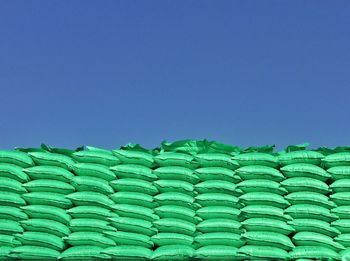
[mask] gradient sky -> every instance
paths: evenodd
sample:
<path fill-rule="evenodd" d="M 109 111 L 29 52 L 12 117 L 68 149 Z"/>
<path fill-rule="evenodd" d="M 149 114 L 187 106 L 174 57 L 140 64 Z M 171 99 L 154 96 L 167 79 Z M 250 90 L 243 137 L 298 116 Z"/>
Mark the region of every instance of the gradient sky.
<path fill-rule="evenodd" d="M 139 143 L 149 148 L 157 146 L 162 140 L 172 141 L 185 138 L 208 139 L 241 146 L 276 144 L 278 149 L 290 144 L 310 142 L 312 147 L 350 145 L 350 0 L 245 1 L 174 1 L 165 0 L 153 1 L 87 1 L 31 1 L 1 0 L 0 8 L 0 148 L 31 147 L 46 143 L 53 146 L 72 148 L 82 145 L 116 148 L 129 142 Z"/>

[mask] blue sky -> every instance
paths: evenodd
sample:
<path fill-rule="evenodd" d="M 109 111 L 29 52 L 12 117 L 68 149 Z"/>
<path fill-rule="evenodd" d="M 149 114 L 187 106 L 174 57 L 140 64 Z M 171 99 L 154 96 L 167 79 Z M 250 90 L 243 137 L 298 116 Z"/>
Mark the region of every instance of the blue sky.
<path fill-rule="evenodd" d="M 276 144 L 278 148 L 308 141 L 313 147 L 324 146 L 350 145 L 350 31 L 350 1 L 333 1 L 259 1 L 170 1 L 166 0 L 152 1 L 54 1 L 0 1 L 0 148 L 5 149 L 38 146 L 42 143 L 69 148 L 86 145 L 114 148 L 129 142 L 138 143 L 150 148 L 156 146 L 163 140 L 171 141 L 187 138 L 208 139 L 241 146 Z"/>

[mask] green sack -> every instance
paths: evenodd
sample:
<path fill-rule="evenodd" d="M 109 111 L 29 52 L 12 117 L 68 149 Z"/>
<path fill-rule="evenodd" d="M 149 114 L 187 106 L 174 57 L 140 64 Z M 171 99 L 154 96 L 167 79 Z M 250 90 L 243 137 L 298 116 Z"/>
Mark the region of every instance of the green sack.
<path fill-rule="evenodd" d="M 71 200 L 67 198 L 66 197 L 65 195 L 57 193 L 45 192 L 30 192 L 32 193 L 27 193 L 22 195 L 23 199 L 30 205 L 46 205 L 53 206 L 65 209 L 67 209 L 73 206 Z"/>
<path fill-rule="evenodd" d="M 242 238 L 246 241 L 248 245 L 267 246 L 275 247 L 289 251 L 290 250 L 294 248 L 294 246 L 288 236 L 278 233 L 272 232 L 254 231 L 250 231 L 243 234 L 242 233 Z"/>
<path fill-rule="evenodd" d="M 23 228 L 27 231 L 36 232 L 42 232 L 52 234 L 57 236 L 60 237 L 66 236 L 70 234 L 70 232 L 69 228 L 65 225 L 59 222 L 53 220 L 45 219 L 27 219 L 29 220 L 24 220 L 19 222 Z"/>
<path fill-rule="evenodd" d="M 233 233 L 227 232 L 209 232 L 211 233 L 207 233 L 201 234 L 196 236 L 194 240 L 201 246 L 220 245 L 235 247 L 240 247 L 244 245 L 245 243 L 242 239 L 240 234 Z"/>
<path fill-rule="evenodd" d="M 236 174 L 243 180 L 258 179 L 266 179 L 274 181 L 279 182 L 283 181 L 285 178 L 281 172 L 271 167 L 255 165 L 250 165 L 252 166 L 245 166 L 240 168 L 236 170 Z"/>
<path fill-rule="evenodd" d="M 311 232 L 299 232 L 294 235 L 292 239 L 294 243 L 298 246 L 316 246 L 327 247 L 335 251 L 339 251 L 345 249 L 345 247 L 338 243 L 333 241 L 334 240 L 330 237 L 319 233 Z"/>
<path fill-rule="evenodd" d="M 346 192 L 350 191 L 350 179 L 339 179 L 334 182 L 329 186 L 333 193 L 342 192 Z"/>
<path fill-rule="evenodd" d="M 280 195 L 268 192 L 252 192 L 244 194 L 243 195 L 239 197 L 239 199 L 243 204 L 248 205 L 268 205 L 277 207 L 282 208 L 286 208 L 291 205 L 290 204 L 289 202 Z"/>
<path fill-rule="evenodd" d="M 165 233 L 177 233 L 184 234 L 189 236 L 193 236 L 196 231 L 196 225 L 187 221 L 179 219 L 173 218 L 163 218 L 153 222 L 153 226 L 160 232 Z"/>
<path fill-rule="evenodd" d="M 202 207 L 211 206 L 225 206 L 235 208 L 239 208 L 242 206 L 241 205 L 238 198 L 232 195 L 225 194 L 221 193 L 206 193 L 198 195 L 195 199 Z"/>
<path fill-rule="evenodd" d="M 107 208 L 109 208 L 115 203 L 105 195 L 97 192 L 90 192 L 84 191 L 82 192 L 76 192 L 65 196 L 66 198 L 71 200 L 74 204 L 76 206 L 97 206 Z"/>
<path fill-rule="evenodd" d="M 328 185 L 324 182 L 316 179 L 304 177 L 296 177 L 294 178 L 289 178 L 280 183 L 282 184 L 281 185 L 285 187 L 289 193 L 302 191 L 315 192 L 323 194 L 327 194 L 329 193 L 329 189 Z"/>
<path fill-rule="evenodd" d="M 110 185 L 114 188 L 115 191 L 130 192 L 136 192 L 145 193 L 150 195 L 154 195 L 158 193 L 158 191 L 156 187 L 150 182 L 139 179 L 121 179 L 117 180 L 110 181 Z"/>
<path fill-rule="evenodd" d="M 63 168 L 54 166 L 36 166 L 24 169 L 23 168 L 23 172 L 25 172 L 32 180 L 41 179 L 48 179 L 61 181 L 69 183 L 70 181 L 74 176 L 71 172 Z"/>
<path fill-rule="evenodd" d="M 209 206 L 207 207 L 203 207 L 197 210 L 196 212 L 197 216 L 203 219 L 204 220 L 217 218 L 221 218 L 230 219 L 235 221 L 239 221 L 240 219 L 240 215 L 241 211 L 239 209 L 225 206 Z"/>
<path fill-rule="evenodd" d="M 4 219 L 16 221 L 17 221 L 29 218 L 27 217 L 29 216 L 20 209 L 21 208 L 10 206 L 0 206 L 0 219 Z"/>
<path fill-rule="evenodd" d="M 338 206 L 340 207 L 333 208 L 331 211 L 331 213 L 335 214 L 337 216 L 341 219 L 346 219 L 350 217 L 350 206 Z"/>
<path fill-rule="evenodd" d="M 214 180 L 222 180 L 230 182 L 235 183 L 235 184 L 241 181 L 241 180 L 240 176 L 236 175 L 234 171 L 226 168 L 220 167 L 207 167 L 203 168 L 199 168 L 194 171 L 194 172 L 198 177 L 201 181 Z"/>
<path fill-rule="evenodd" d="M 51 166 L 61 167 L 65 169 L 70 170 L 72 166 L 75 162 L 69 157 L 61 154 L 45 152 L 30 152 L 28 153 L 36 164 L 36 165 L 40 165 Z"/>
<path fill-rule="evenodd" d="M 244 245 L 246 246 L 242 246 L 237 252 L 237 255 L 245 257 L 250 260 L 284 260 L 288 259 L 288 253 L 283 249 L 276 247 L 268 246 L 264 246 Z"/>
<path fill-rule="evenodd" d="M 110 198 L 117 204 L 123 204 L 136 205 L 148 208 L 153 208 L 157 205 L 156 204 L 153 200 L 152 196 L 145 193 L 133 192 L 128 192 L 122 191 L 110 195 Z"/>
<path fill-rule="evenodd" d="M 11 220 L 6 220 L 0 219 L 0 236 L 1 234 L 8 235 L 12 235 L 16 233 L 21 233 L 24 231 L 19 222 Z"/>
<path fill-rule="evenodd" d="M 83 232 L 76 232 L 72 233 L 65 237 L 63 237 L 63 240 L 72 246 L 76 246 L 91 245 L 104 248 L 109 247 L 117 245 L 116 244 L 113 240 L 105 236 L 102 233 L 85 231 Z"/>
<path fill-rule="evenodd" d="M 13 151 L 9 150 L 0 150 L 0 163 L 6 163 L 16 165 L 23 168 L 29 167 L 34 165 L 34 163 L 32 159 L 26 153 L 14 150 Z"/>
<path fill-rule="evenodd" d="M 197 209 L 198 205 L 195 204 L 195 199 L 191 196 L 183 193 L 173 192 L 165 192 L 167 193 L 162 193 L 155 196 L 154 197 L 155 202 L 157 202 L 160 206 L 167 205 L 174 205 L 186 207 L 193 209 Z"/>
<path fill-rule="evenodd" d="M 218 180 L 207 180 L 195 185 L 195 188 L 198 193 L 224 193 L 237 196 L 241 194 L 241 191 L 237 190 L 235 184 L 228 181 Z"/>
<path fill-rule="evenodd" d="M 107 167 L 106 166 L 92 163 L 77 163 L 72 166 L 72 168 L 74 172 L 77 176 L 86 176 L 98 178 L 108 181 L 111 181 L 116 179 L 116 175 Z"/>
<path fill-rule="evenodd" d="M 100 252 L 104 249 L 103 248 L 91 245 L 87 245 L 83 246 L 77 246 L 71 247 L 62 252 L 58 258 L 60 260 L 66 261 L 71 260 L 90 260 L 92 261 L 97 260 L 110 259 L 110 256 L 106 254 Z"/>
<path fill-rule="evenodd" d="M 12 249 L 9 255 L 10 259 L 11 258 L 22 260 L 57 260 L 57 258 L 60 254 L 58 251 L 47 247 L 39 246 L 34 246 L 36 247 L 30 246 L 19 246 L 13 249 Z"/>
<path fill-rule="evenodd" d="M 149 249 L 144 247 L 138 246 L 123 245 L 119 246 L 116 246 L 107 248 L 101 251 L 101 253 L 109 255 L 114 260 L 150 260 L 150 259 L 152 255 L 152 250 Z"/>
<path fill-rule="evenodd" d="M 23 170 L 22 167 L 14 165 L 2 163 L 0 163 L 0 174 L 1 178 L 6 178 L 10 179 L 15 180 L 22 183 L 25 182 L 29 181 L 29 178 L 27 174 L 22 171 Z"/>
<path fill-rule="evenodd" d="M 332 154 L 331 154 L 327 156 L 322 159 L 322 162 L 326 168 L 328 168 L 340 166 L 350 166 L 350 152 L 340 152 Z"/>
<path fill-rule="evenodd" d="M 332 179 L 336 180 L 343 179 L 350 179 L 350 166 L 338 166 L 336 167 L 332 167 L 327 170 L 327 172 L 331 174 L 332 178 Z"/>
<path fill-rule="evenodd" d="M 27 191 L 22 185 L 20 182 L 14 179 L 9 178 L 5 177 L 0 177 L 0 191 L 4 192 L 8 192 L 20 194 L 27 193 Z"/>
<path fill-rule="evenodd" d="M 276 157 L 270 154 L 259 152 L 249 152 L 251 153 L 246 153 L 240 154 L 232 158 L 237 161 L 240 166 L 244 166 L 257 165 L 270 167 L 274 168 L 278 167 L 278 162 Z"/>
<path fill-rule="evenodd" d="M 153 221 L 159 219 L 159 218 L 156 214 L 155 216 L 153 209 L 152 209 L 145 207 L 135 205 L 123 204 L 115 204 L 111 206 L 113 210 L 113 212 L 123 217 L 128 217 L 142 219 L 152 222 Z"/>
<path fill-rule="evenodd" d="M 89 191 L 98 192 L 107 195 L 111 194 L 114 192 L 113 188 L 109 185 L 108 181 L 107 181 L 103 179 L 90 176 L 75 176 L 71 181 L 71 183 L 75 189 L 75 190 L 80 192 L 85 191 Z M 71 193 L 74 191 L 70 192 Z"/>
<path fill-rule="evenodd" d="M 241 209 L 242 216 L 246 219 L 253 218 L 270 218 L 279 220 L 283 221 L 287 221 L 292 219 L 289 215 L 285 215 L 283 209 L 271 206 L 265 205 L 250 205 L 252 206 L 247 206 Z"/>
<path fill-rule="evenodd" d="M 288 235 L 294 232 L 295 232 L 294 228 L 289 225 L 284 221 L 268 218 L 250 218 L 242 222 L 243 227 L 248 231 L 259 231 L 274 232 L 279 233 L 284 235 Z"/>
<path fill-rule="evenodd" d="M 237 250 L 239 250 L 235 247 L 222 245 L 212 245 L 210 246 L 205 246 L 201 247 L 195 251 L 195 255 L 194 253 L 195 258 L 202 260 L 237 260 Z"/>
<path fill-rule="evenodd" d="M 4 246 L 0 246 L 0 260 L 7 260 L 9 259 L 9 255 L 13 248 L 12 247 Z"/>
<path fill-rule="evenodd" d="M 58 236 L 46 233 L 38 232 L 25 232 L 22 234 L 18 234 L 16 235 L 16 239 L 20 241 L 22 245 L 26 245 L 42 247 L 46 247 L 55 250 L 60 251 L 64 249 L 65 245 L 62 239 L 63 238 L 58 237 Z"/>
<path fill-rule="evenodd" d="M 159 233 L 155 235 L 152 238 L 153 243 L 157 246 L 174 245 L 181 245 L 192 246 L 194 240 L 192 236 L 184 235 L 186 234 L 174 233 Z"/>
<path fill-rule="evenodd" d="M 161 206 L 154 209 L 155 214 L 156 214 L 161 218 L 172 218 L 181 219 L 196 224 L 201 219 L 197 217 L 196 216 L 196 212 L 192 209 L 185 207 L 174 205 L 163 205 L 165 206 Z"/>
<path fill-rule="evenodd" d="M 66 212 L 70 215 L 75 218 L 90 218 L 99 219 L 103 220 L 108 221 L 108 218 L 114 217 L 118 217 L 118 215 L 114 213 L 113 213 L 108 209 L 100 207 L 92 206 L 78 206 L 67 210 Z"/>
<path fill-rule="evenodd" d="M 170 152 L 163 152 L 154 157 L 154 159 L 157 165 L 161 167 L 173 166 L 177 166 L 184 167 L 191 169 L 195 169 L 200 165 L 194 161 L 194 157 L 190 155 L 182 153 Z"/>
<path fill-rule="evenodd" d="M 115 242 L 116 245 L 131 245 L 144 247 L 152 249 L 154 245 L 149 236 L 143 234 L 127 232 L 119 231 L 104 231 L 105 236 L 111 239 Z"/>
<path fill-rule="evenodd" d="M 153 171 L 156 176 L 161 180 L 180 180 L 188 182 L 192 184 L 196 184 L 199 180 L 198 176 L 195 174 L 193 170 L 185 167 L 177 166 L 169 166 L 165 167 L 162 167 L 158 168 Z"/>
<path fill-rule="evenodd" d="M 231 156 L 226 154 L 218 153 L 202 153 L 200 154 L 196 154 L 194 157 L 195 161 L 198 163 L 201 168 L 210 167 L 221 167 L 230 169 L 234 170 L 238 168 L 239 166 L 238 162 L 232 160 Z"/>
<path fill-rule="evenodd" d="M 265 179 L 251 179 L 243 181 L 239 183 L 238 183 L 236 188 L 240 190 L 244 193 L 257 192 L 270 192 L 275 194 L 284 195 L 288 193 L 286 189 L 281 187 L 280 184 L 274 181 Z"/>
<path fill-rule="evenodd" d="M 350 205 L 350 192 L 338 192 L 330 195 L 330 199 L 338 206 L 343 206 Z"/>
<path fill-rule="evenodd" d="M 242 226 L 240 222 L 229 219 L 222 219 L 216 218 L 218 219 L 213 218 L 213 219 L 204 220 L 197 225 L 197 230 L 203 233 L 220 232 L 227 232 L 240 234 L 241 232 L 241 226 Z"/>
<path fill-rule="evenodd" d="M 112 226 L 113 226 L 119 231 L 135 233 L 144 234 L 142 235 L 152 236 L 157 233 L 157 229 L 153 227 L 152 223 L 148 221 L 140 219 L 124 217 L 116 217 L 118 218 L 113 217 L 115 218 L 110 218 L 109 220 Z"/>
<path fill-rule="evenodd" d="M 48 219 L 57 221 L 63 224 L 68 225 L 71 219 L 70 215 L 67 214 L 65 210 L 57 207 L 45 205 L 32 205 L 28 206 L 24 206 L 20 208 L 31 218 Z"/>
<path fill-rule="evenodd" d="M 337 220 L 331 223 L 331 226 L 337 229 L 342 233 L 350 233 L 350 219 L 339 219 L 341 220 Z"/>
<path fill-rule="evenodd" d="M 136 164 L 145 166 L 150 168 L 154 166 L 154 162 L 153 157 L 152 155 L 146 152 L 141 151 L 137 151 L 125 150 L 120 149 L 118 150 L 114 150 L 112 151 L 115 156 L 120 160 L 122 164 Z"/>
<path fill-rule="evenodd" d="M 109 225 L 109 222 L 104 220 L 89 218 L 76 218 L 71 220 L 69 227 L 71 231 L 76 232 L 85 232 L 83 231 L 90 232 L 95 232 L 112 231 L 116 231 L 116 230 L 113 226 Z"/>
<path fill-rule="evenodd" d="M 122 164 L 124 165 L 119 165 L 111 167 L 110 168 L 116 175 L 119 179 L 126 178 L 133 178 L 140 179 L 151 182 L 157 179 L 157 177 L 150 168 L 141 165 L 131 164 Z"/>
<path fill-rule="evenodd" d="M 0 206 L 9 206 L 18 207 L 26 205 L 26 203 L 24 199 L 22 198 L 20 194 L 9 192 L 4 192 L 0 191 Z"/>
<path fill-rule="evenodd" d="M 327 222 L 330 222 L 335 220 L 339 218 L 335 215 L 336 214 L 330 213 L 329 209 L 319 206 L 317 206 L 309 204 L 297 204 L 291 206 L 285 210 L 285 213 L 290 215 L 293 219 L 314 219 L 323 220 Z"/>
<path fill-rule="evenodd" d="M 294 192 L 287 195 L 285 197 L 292 205 L 301 204 L 310 204 L 319 206 L 331 209 L 336 207 L 336 205 L 334 202 L 330 201 L 328 197 L 320 193 L 315 192 L 301 191 L 299 192 Z"/>
<path fill-rule="evenodd" d="M 321 220 L 313 219 L 296 219 L 287 222 L 295 229 L 296 232 L 314 232 L 326 235 L 332 237 L 334 237 L 340 234 L 339 230 L 333 227 L 331 227 L 329 223 L 325 221 Z"/>
<path fill-rule="evenodd" d="M 350 246 L 350 233 L 343 233 L 345 234 L 341 234 L 334 238 L 336 242 L 342 245 L 347 248 L 349 248 Z"/>
<path fill-rule="evenodd" d="M 151 255 L 151 260 L 165 260 L 163 261 L 172 260 L 187 260 L 191 259 L 194 255 L 195 251 L 192 247 L 183 245 L 165 245 L 167 246 L 163 246 L 159 247 L 154 251 L 152 257 Z"/>
<path fill-rule="evenodd" d="M 340 258 L 339 254 L 331 249 L 326 247 L 316 246 L 297 246 L 290 252 L 289 253 L 289 258 L 290 260 L 294 260 L 304 258 L 312 258 L 312 260 L 340 260 Z"/>
<path fill-rule="evenodd" d="M 114 166 L 120 164 L 120 160 L 116 157 L 115 156 L 105 152 L 101 151 L 95 151 L 97 150 L 90 151 L 84 150 L 86 151 L 79 151 L 72 154 L 72 158 L 78 162 L 81 163 L 91 163 L 103 165 L 108 166 Z"/>
<path fill-rule="evenodd" d="M 49 192 L 63 194 L 68 194 L 74 192 L 75 190 L 73 186 L 62 181 L 46 179 L 37 179 L 39 180 L 34 180 L 23 184 L 23 187 L 30 192 Z"/>
<path fill-rule="evenodd" d="M 21 244 L 21 242 L 17 240 L 16 240 L 15 236 L 11 235 L 5 235 L 1 234 L 0 237 L 0 247 L 4 246 L 9 247 L 13 247 L 20 246 Z M 1 259 L 1 254 L 0 257 Z"/>
<path fill-rule="evenodd" d="M 315 151 L 311 151 L 301 150 L 299 151 L 294 151 L 279 155 L 278 158 L 278 162 L 283 166 L 299 163 L 303 163 L 316 165 L 320 165 L 321 161 L 324 157 L 321 153 Z"/>
<path fill-rule="evenodd" d="M 320 167 L 312 164 L 301 163 L 297 163 L 295 164 L 287 165 L 281 168 L 282 173 L 288 178 L 299 177 L 307 177 L 314 178 L 323 181 L 325 181 L 332 177 L 329 173 Z"/>
<path fill-rule="evenodd" d="M 157 188 L 159 192 L 159 193 L 172 192 L 176 192 L 183 193 L 187 194 L 191 196 L 195 196 L 197 194 L 194 190 L 194 186 L 190 183 L 185 181 L 179 180 L 158 180 L 153 182 L 153 183 Z"/>

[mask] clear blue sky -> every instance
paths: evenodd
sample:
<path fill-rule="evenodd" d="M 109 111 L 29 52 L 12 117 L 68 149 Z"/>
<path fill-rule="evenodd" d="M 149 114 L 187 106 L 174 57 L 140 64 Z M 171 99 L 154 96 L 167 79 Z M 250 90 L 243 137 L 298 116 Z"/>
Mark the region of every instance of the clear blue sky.
<path fill-rule="evenodd" d="M 350 2 L 346 0 L 328 1 L 317 0 L 277 1 L 174 1 L 163 0 L 155 1 L 1 1 L 0 8 L 0 148 L 39 146 L 42 142 L 54 146 L 74 148 L 81 145 L 91 145 L 114 149 L 129 142 L 140 143 L 147 147 L 155 147 L 164 139 L 171 141 L 187 138 L 205 138 L 242 146 L 275 144 L 279 147 L 309 141 L 313 147 L 324 146 L 350 145 Z"/>

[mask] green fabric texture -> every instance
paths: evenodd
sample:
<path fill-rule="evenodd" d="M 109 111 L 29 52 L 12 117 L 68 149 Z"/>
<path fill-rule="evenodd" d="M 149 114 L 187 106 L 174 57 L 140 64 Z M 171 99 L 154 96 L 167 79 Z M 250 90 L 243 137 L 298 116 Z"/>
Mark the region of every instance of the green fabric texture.
<path fill-rule="evenodd" d="M 74 172 L 77 176 L 89 176 L 98 178 L 103 179 L 107 181 L 111 181 L 116 179 L 116 175 L 106 166 L 93 163 L 77 163 L 72 166 L 72 168 Z"/>
<path fill-rule="evenodd" d="M 285 178 L 283 174 L 278 170 L 268 166 L 253 165 L 249 165 L 247 166 L 243 166 L 236 170 L 237 175 L 243 180 L 256 179 L 266 179 L 274 181 L 279 182 L 283 181 Z"/>
<path fill-rule="evenodd" d="M 19 246 L 13 249 L 12 249 L 9 255 L 10 258 L 13 258 L 23 260 L 57 260 L 57 259 L 60 254 L 58 251 L 47 247 L 38 246 L 32 247 L 34 246 Z"/>
<path fill-rule="evenodd" d="M 31 218 L 48 219 L 57 221 L 62 223 L 66 225 L 68 225 L 71 219 L 71 216 L 67 214 L 65 210 L 57 207 L 45 205 L 31 205 L 29 206 L 25 206 L 21 207 L 21 208 L 25 214 L 26 214 Z"/>
<path fill-rule="evenodd" d="M 164 166 L 166 167 L 161 167 L 157 168 L 153 171 L 159 180 L 180 180 L 188 182 L 192 184 L 196 184 L 197 183 L 199 179 L 192 169 L 184 167 L 178 166 Z"/>
<path fill-rule="evenodd" d="M 92 206 L 78 206 L 69 209 L 65 212 L 74 218 L 90 218 L 99 219 L 107 221 L 108 219 L 109 218 L 114 217 L 118 217 L 118 215 L 114 213 L 113 213 L 108 209 L 100 207 Z"/>
<path fill-rule="evenodd" d="M 294 243 L 295 244 L 299 246 L 311 246 L 309 245 L 316 246 L 327 247 L 337 252 L 341 250 L 344 250 L 345 248 L 344 246 L 336 242 L 330 237 L 329 236 L 314 232 L 299 232 L 294 235 L 292 239 Z"/>
<path fill-rule="evenodd" d="M 67 194 L 71 193 L 75 191 L 75 188 L 71 185 L 62 181 L 46 179 L 37 179 L 39 180 L 34 180 L 26 183 L 22 185 L 28 192 L 49 192 L 63 194 Z"/>
<path fill-rule="evenodd" d="M 3 163 L 0 163 L 0 174 L 1 178 L 7 178 L 11 179 L 16 180 L 19 182 L 25 182 L 29 181 L 29 177 L 28 176 L 23 170 L 21 167 L 15 165 Z"/>
<path fill-rule="evenodd" d="M 23 220 L 19 222 L 26 231 L 37 232 L 42 232 L 55 235 L 59 237 L 69 236 L 70 232 L 69 227 L 57 221 L 46 219 L 29 219 L 27 220 Z"/>
<path fill-rule="evenodd" d="M 156 246 L 175 245 L 183 245 L 192 246 L 194 239 L 193 237 L 185 234 L 177 233 L 162 233 L 162 232 L 157 234 L 152 237 L 152 241 Z"/>
<path fill-rule="evenodd" d="M 289 256 L 287 251 L 277 247 L 247 245 L 242 247 L 237 251 L 237 255 L 254 260 L 255 259 L 272 260 L 287 260 Z"/>
<path fill-rule="evenodd" d="M 91 163 L 98 164 L 106 166 L 114 166 L 120 164 L 120 160 L 116 157 L 110 154 L 103 151 L 93 150 L 84 150 L 86 151 L 82 151 L 76 152 L 72 154 L 72 158 L 76 161 L 80 163 Z"/>
<path fill-rule="evenodd" d="M 75 190 L 80 192 L 83 191 L 92 191 L 101 193 L 107 195 L 111 194 L 114 192 L 113 188 L 109 185 L 108 181 L 107 181 L 103 179 L 90 176 L 76 176 L 72 178 L 71 183 L 71 184 Z M 69 192 L 71 193 L 74 191 Z"/>
<path fill-rule="evenodd" d="M 288 221 L 288 224 L 292 226 L 296 232 L 314 232 L 326 235 L 332 237 L 334 237 L 340 234 L 339 230 L 335 228 L 330 226 L 330 223 L 327 222 L 322 220 L 314 219 L 306 219 L 298 218 L 291 221 Z"/>
<path fill-rule="evenodd" d="M 151 241 L 151 237 L 144 234 L 128 232 L 120 231 L 104 231 L 105 236 L 113 240 L 113 243 L 114 241 L 116 245 L 132 245 L 144 247 L 149 248 L 153 248 L 154 244 L 152 240 Z"/>
<path fill-rule="evenodd" d="M 198 154 L 194 156 L 195 161 L 200 165 L 198 166 L 202 168 L 209 167 L 221 167 L 234 170 L 238 168 L 239 166 L 238 162 L 234 160 L 231 159 L 233 158 L 229 155 L 220 153 L 205 153 L 201 154 Z"/>
<path fill-rule="evenodd" d="M 145 193 L 150 195 L 154 195 L 158 193 L 158 191 L 156 187 L 150 182 L 139 179 L 127 178 L 129 179 L 124 179 L 114 180 L 110 182 L 111 187 L 112 186 L 115 191 L 134 192 L 138 192 Z"/>
<path fill-rule="evenodd" d="M 101 251 L 102 254 L 106 254 L 114 259 L 121 260 L 148 260 L 150 259 L 152 255 L 152 251 L 149 249 L 144 247 L 138 246 L 116 246 L 114 247 L 110 247 L 105 249 Z"/>
<path fill-rule="evenodd" d="M 313 259 L 320 260 L 340 260 L 340 258 L 339 254 L 335 251 L 327 247 L 315 246 L 296 246 L 289 254 L 289 259 L 293 260 L 303 258 L 308 258 L 312 257 Z"/>
<path fill-rule="evenodd" d="M 258 192 L 268 192 L 281 195 L 284 195 L 288 193 L 286 189 L 282 187 L 279 183 L 271 180 L 265 179 L 250 179 L 241 182 L 237 184 L 237 189 L 241 190 L 243 193 Z"/>
<path fill-rule="evenodd" d="M 202 260 L 237 260 L 237 250 L 239 250 L 235 247 L 222 245 L 212 245 L 210 246 L 204 246 L 196 250 L 194 256 L 199 259 Z"/>
<path fill-rule="evenodd" d="M 63 238 L 65 242 L 72 246 L 78 246 L 91 245 L 104 248 L 114 246 L 116 245 L 115 241 L 107 237 L 103 234 L 98 232 L 91 232 L 85 231 L 83 232 L 74 232 Z"/>
<path fill-rule="evenodd" d="M 245 243 L 242 239 L 240 234 L 227 232 L 211 232 L 209 233 L 204 233 L 197 236 L 194 239 L 199 245 L 204 246 L 217 245 L 221 245 L 235 247 L 240 247 L 244 245 Z"/>
<path fill-rule="evenodd" d="M 0 163 L 6 163 L 16 165 L 20 167 L 25 168 L 30 167 L 34 165 L 34 163 L 31 157 L 26 153 L 19 151 L 4 150 L 0 150 Z"/>
<path fill-rule="evenodd" d="M 248 166 L 257 165 L 270 167 L 275 168 L 278 166 L 278 161 L 276 157 L 270 154 L 259 152 L 253 152 L 249 153 L 245 153 L 238 155 L 232 158 L 238 162 L 239 166 Z"/>
<path fill-rule="evenodd" d="M 65 243 L 64 245 L 63 239 L 55 235 L 41 232 L 28 232 L 28 231 L 21 234 L 16 234 L 16 239 L 22 243 L 22 245 L 29 245 L 34 246 L 45 247 L 58 251 L 62 251 L 65 247 Z"/>
<path fill-rule="evenodd" d="M 291 250 L 295 247 L 294 246 L 292 242 L 288 236 L 279 233 L 271 232 L 254 231 L 250 231 L 243 234 L 242 233 L 242 237 L 249 245 L 266 246 L 277 247 L 283 249 L 287 251 Z"/>
<path fill-rule="evenodd" d="M 152 260 L 188 260 L 194 256 L 195 252 L 195 251 L 192 247 L 188 246 L 180 245 L 165 245 L 167 246 L 162 246 L 157 248 L 153 253 L 151 257 Z"/>
<path fill-rule="evenodd" d="M 41 179 L 49 179 L 61 181 L 66 182 L 70 182 L 70 181 L 74 176 L 71 172 L 63 168 L 54 166 L 35 166 L 29 168 L 23 169 L 23 173 L 24 171 L 32 180 Z"/>
<path fill-rule="evenodd" d="M 0 177 L 0 191 L 3 192 L 10 192 L 19 194 L 23 194 L 28 192 L 24 186 L 18 181 L 14 179 L 5 177 Z"/>
<path fill-rule="evenodd" d="M 92 245 L 85 245 L 83 246 L 77 246 L 71 247 L 67 249 L 60 254 L 58 258 L 60 260 L 66 261 L 73 260 L 87 260 L 91 261 L 96 260 L 102 260 L 106 259 L 106 260 L 110 259 L 110 256 L 101 252 L 105 249 Z"/>
<path fill-rule="evenodd" d="M 52 166 L 61 167 L 68 170 L 71 170 L 72 165 L 75 163 L 70 157 L 60 154 L 55 153 L 43 152 L 29 152 L 28 155 L 30 155 L 34 162 L 38 165 Z"/>
<path fill-rule="evenodd" d="M 216 181 L 219 180 L 231 182 L 236 184 L 237 183 L 241 181 L 241 177 L 237 175 L 234 171 L 226 168 L 220 167 L 206 167 L 204 168 L 199 168 L 194 171 L 194 173 L 198 176 L 199 180 L 204 181 L 212 180 Z"/>
<path fill-rule="evenodd" d="M 135 178 L 140 179 L 151 182 L 157 179 L 157 177 L 150 168 L 141 165 L 131 164 L 121 164 L 123 165 L 119 165 L 111 167 L 110 168 L 116 175 L 119 179 L 126 178 Z"/>
<path fill-rule="evenodd" d="M 120 160 L 122 164 L 136 164 L 148 167 L 150 168 L 154 166 L 154 160 L 152 154 L 146 152 L 140 151 L 135 151 L 125 150 L 119 149 L 121 150 L 113 150 L 112 153 Z"/>

